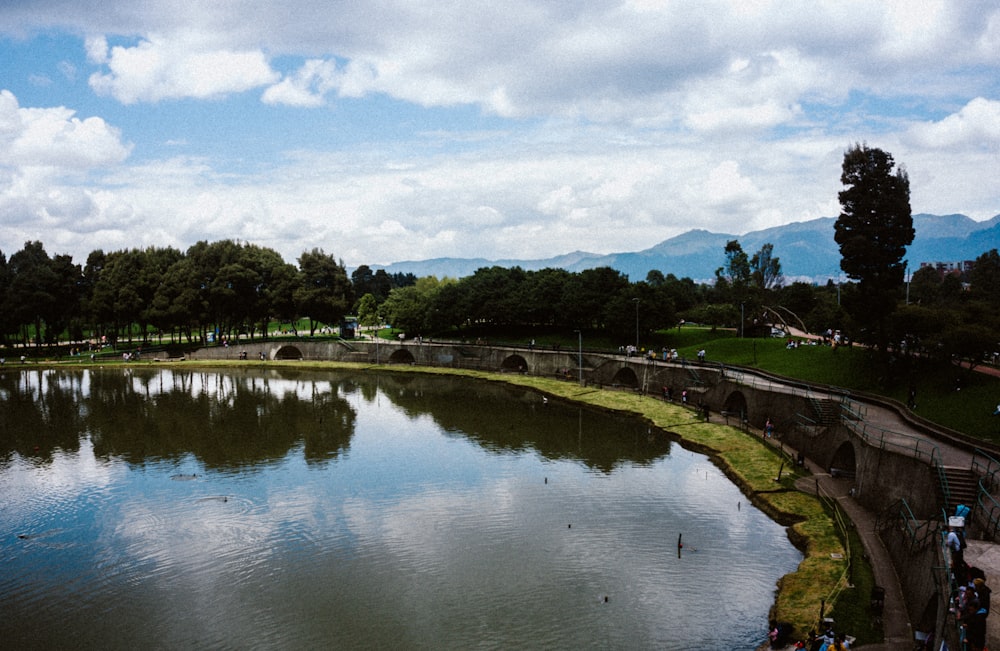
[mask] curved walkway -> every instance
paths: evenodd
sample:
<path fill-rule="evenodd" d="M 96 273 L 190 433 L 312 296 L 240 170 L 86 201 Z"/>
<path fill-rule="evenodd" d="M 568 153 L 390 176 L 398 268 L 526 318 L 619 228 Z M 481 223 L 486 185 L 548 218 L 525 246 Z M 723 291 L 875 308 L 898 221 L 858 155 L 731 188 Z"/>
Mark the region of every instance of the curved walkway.
<path fill-rule="evenodd" d="M 853 485 L 853 480 L 833 477 L 810 460 L 806 459 L 807 468 L 813 475 L 798 480 L 796 488 L 814 495 L 817 487 L 826 496 L 835 500 L 853 522 L 871 561 L 876 583 L 885 589 L 885 603 L 883 615 L 884 643 L 864 646 L 874 651 L 912 650 L 914 646 L 913 628 L 909 619 L 905 598 L 892 561 L 875 529 L 877 515 L 859 503 L 849 492 Z M 912 447 L 915 440 L 923 441 L 926 450 L 936 446 L 944 466 L 970 468 L 974 454 L 963 442 L 956 442 L 944 433 L 940 437 L 932 436 L 928 427 L 915 422 L 890 405 L 852 396 L 855 401 L 863 402 L 865 408 L 864 423 L 865 430 L 877 430 L 886 443 L 892 444 L 894 436 L 899 453 L 908 447 Z M 969 563 L 984 569 L 988 577 L 1000 577 L 1000 545 L 971 539 L 965 555 Z M 1000 647 L 1000 617 L 988 618 L 988 645 L 994 648 Z M 776 447 L 781 446 L 795 457 L 798 453 L 778 439 L 764 439 Z M 794 386 L 788 385 L 787 390 L 796 390 Z"/>

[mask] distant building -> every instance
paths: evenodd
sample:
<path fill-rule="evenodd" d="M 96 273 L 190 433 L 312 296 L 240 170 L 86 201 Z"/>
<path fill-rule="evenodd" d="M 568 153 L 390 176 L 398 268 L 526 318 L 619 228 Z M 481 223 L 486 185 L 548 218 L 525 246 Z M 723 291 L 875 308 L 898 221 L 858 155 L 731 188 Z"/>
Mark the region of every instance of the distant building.
<path fill-rule="evenodd" d="M 942 278 L 947 275 L 962 275 L 970 271 L 974 265 L 974 261 L 968 260 L 959 262 L 944 262 L 940 261 L 932 262 L 920 262 L 920 269 L 927 267 L 934 268 L 938 273 L 939 277 Z"/>

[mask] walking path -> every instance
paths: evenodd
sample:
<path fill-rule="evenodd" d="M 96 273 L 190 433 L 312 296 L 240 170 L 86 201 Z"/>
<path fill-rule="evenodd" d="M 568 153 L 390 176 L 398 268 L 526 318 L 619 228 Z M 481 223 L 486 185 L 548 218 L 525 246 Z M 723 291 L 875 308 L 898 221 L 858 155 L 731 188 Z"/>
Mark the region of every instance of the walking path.
<path fill-rule="evenodd" d="M 901 586 L 890 557 L 875 530 L 876 515 L 862 506 L 849 494 L 853 480 L 833 477 L 807 459 L 807 467 L 814 476 L 800 478 L 795 486 L 806 493 L 815 494 L 817 484 L 822 493 L 835 501 L 854 524 L 872 566 L 876 584 L 885 589 L 885 597 L 883 615 L 884 643 L 875 645 L 867 645 L 866 649 L 891 651 L 898 649 L 912 650 L 914 643 L 913 630 L 910 623 Z M 869 600 L 870 595 L 858 595 L 859 599 Z"/>
<path fill-rule="evenodd" d="M 817 487 L 826 496 L 835 500 L 853 522 L 872 565 L 876 584 L 886 589 L 883 614 L 884 642 L 863 647 L 875 651 L 913 650 L 914 646 L 914 631 L 910 622 L 903 592 L 892 561 L 875 529 L 877 515 L 860 504 L 850 493 L 855 481 L 845 478 L 836 478 L 807 458 L 807 468 L 813 475 L 799 479 L 796 485 L 803 492 L 815 494 Z M 971 468 L 973 453 L 949 441 L 934 437 L 889 406 L 866 402 L 863 423 L 866 437 L 879 437 L 885 444 L 903 455 L 908 448 L 914 455 L 931 461 L 928 451 L 936 447 L 943 466 Z M 984 541 L 970 540 L 965 556 L 968 563 L 984 570 L 987 576 L 987 582 L 996 585 L 1000 572 L 1000 545 Z M 1000 615 L 988 618 L 988 646 L 1000 649 Z M 797 457 L 797 451 L 775 439 L 764 439 L 774 446 L 783 446 L 784 451 Z M 798 387 L 788 386 L 786 390 L 795 391 Z M 857 597 L 869 600 L 869 594 Z"/>

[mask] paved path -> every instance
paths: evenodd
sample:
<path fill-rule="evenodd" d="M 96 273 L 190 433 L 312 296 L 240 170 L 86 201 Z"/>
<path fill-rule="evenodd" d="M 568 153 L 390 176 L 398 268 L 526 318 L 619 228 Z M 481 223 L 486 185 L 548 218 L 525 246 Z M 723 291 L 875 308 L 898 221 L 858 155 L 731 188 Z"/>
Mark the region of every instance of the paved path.
<path fill-rule="evenodd" d="M 820 492 L 837 502 L 846 515 L 852 520 L 872 565 L 876 584 L 886 589 L 883 616 L 884 640 L 882 644 L 865 646 L 866 649 L 893 651 L 897 649 L 911 650 L 914 644 L 913 631 L 909 619 L 902 590 L 890 557 L 875 530 L 876 515 L 862 506 L 848 494 L 854 482 L 850 479 L 834 478 L 807 459 L 807 465 L 813 476 L 800 478 L 795 486 L 804 492 L 814 494 L 818 482 Z M 870 595 L 862 595 L 857 598 L 868 600 Z"/>
<path fill-rule="evenodd" d="M 884 642 L 863 647 L 872 651 L 910 651 L 914 645 L 914 633 L 909 618 L 903 593 L 891 559 L 875 529 L 876 515 L 848 494 L 855 482 L 849 479 L 832 477 L 823 469 L 807 458 L 807 467 L 813 476 L 803 477 L 797 483 L 797 489 L 815 495 L 817 485 L 823 494 L 835 500 L 853 522 L 872 563 L 876 584 L 885 589 L 885 602 L 883 616 Z M 945 466 L 970 468 L 973 454 L 951 443 L 934 438 L 913 426 L 908 420 L 889 407 L 865 402 L 864 424 L 868 435 L 883 436 L 889 447 L 900 447 L 896 451 L 902 453 L 904 449 L 920 450 L 920 454 L 930 462 L 925 450 L 936 447 Z M 969 563 L 986 571 L 988 584 L 1000 585 L 1000 545 L 971 539 L 965 557 Z M 1000 649 L 1000 615 L 988 619 L 988 645 Z M 773 446 L 783 445 L 784 450 L 796 456 L 797 452 L 777 439 L 767 439 Z"/>

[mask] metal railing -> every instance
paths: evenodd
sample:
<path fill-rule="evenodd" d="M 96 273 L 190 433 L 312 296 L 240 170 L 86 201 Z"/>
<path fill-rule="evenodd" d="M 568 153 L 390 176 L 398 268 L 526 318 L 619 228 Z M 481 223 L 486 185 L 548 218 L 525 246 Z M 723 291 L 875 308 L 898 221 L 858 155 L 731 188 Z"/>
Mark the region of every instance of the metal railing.
<path fill-rule="evenodd" d="M 929 463 L 933 465 L 941 466 L 941 454 L 937 445 L 924 438 L 900 432 L 885 429 L 861 420 L 842 419 L 843 424 L 857 436 L 868 444 L 881 450 L 896 450 L 907 453 L 918 459 L 926 458 Z"/>
<path fill-rule="evenodd" d="M 1000 532 L 1000 502 L 992 495 L 997 487 L 997 475 L 1000 471 L 1000 462 L 984 451 L 976 447 L 970 466 L 971 471 L 978 476 L 978 486 L 976 503 L 974 507 L 974 511 L 971 515 L 981 526 L 982 537 L 996 540 Z"/>
<path fill-rule="evenodd" d="M 913 553 L 926 547 L 935 537 L 940 530 L 933 520 L 921 522 L 915 517 L 905 498 L 899 498 L 887 507 L 877 516 L 875 526 L 877 531 L 882 532 L 890 529 L 903 533 L 906 539 L 908 552 Z"/>

